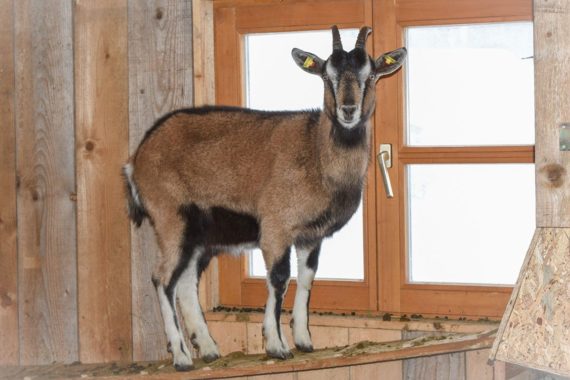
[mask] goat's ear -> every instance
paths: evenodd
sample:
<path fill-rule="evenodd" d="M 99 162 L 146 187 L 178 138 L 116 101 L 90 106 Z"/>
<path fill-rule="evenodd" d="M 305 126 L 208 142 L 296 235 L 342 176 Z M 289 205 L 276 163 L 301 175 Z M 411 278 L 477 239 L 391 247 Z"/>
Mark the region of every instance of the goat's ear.
<path fill-rule="evenodd" d="M 407 55 L 407 52 L 406 48 L 401 48 L 389 52 L 382 55 L 375 61 L 375 67 L 374 71 L 377 79 L 383 76 L 389 75 L 393 73 L 399 69 L 402 65 Z"/>
<path fill-rule="evenodd" d="M 321 75 L 324 63 L 324 61 L 320 58 L 314 54 L 307 52 L 301 50 L 294 47 L 291 53 L 294 60 L 297 65 L 303 70 L 312 74 Z"/>

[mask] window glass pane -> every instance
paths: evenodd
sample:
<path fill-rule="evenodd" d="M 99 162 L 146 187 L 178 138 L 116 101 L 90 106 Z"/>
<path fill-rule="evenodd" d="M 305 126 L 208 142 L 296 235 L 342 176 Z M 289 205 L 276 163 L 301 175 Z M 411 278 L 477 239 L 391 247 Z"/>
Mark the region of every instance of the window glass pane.
<path fill-rule="evenodd" d="M 408 224 L 409 278 L 410 282 L 493 284 L 514 284 L 535 229 L 535 203 L 534 164 L 419 164 L 407 166 L 408 188 Z"/>
<path fill-rule="evenodd" d="M 504 23 L 417 27 L 406 28 L 406 44 L 409 54 L 406 67 L 407 99 L 407 143 L 414 146 L 533 145 L 534 141 L 533 27 L 531 22 Z"/>
<path fill-rule="evenodd" d="M 307 73 L 298 68 L 291 57 L 291 49 L 296 47 L 316 54 L 325 60 L 332 52 L 331 30 L 322 31 L 313 31 L 255 34 L 245 35 L 246 89 L 246 104 L 249 108 L 268 110 L 286 110 L 322 108 L 323 98 L 323 83 L 319 77 Z M 362 203 L 358 210 L 345 227 L 323 243 L 316 278 L 325 279 L 363 280 L 364 276 L 363 226 Z M 254 276 L 266 276 L 266 271 L 260 250 L 254 250 L 249 256 L 249 275 Z M 344 46 L 354 46 L 358 32 L 357 29 L 340 30 Z M 297 273 L 297 265 L 295 252 L 293 248 L 291 269 L 294 277 Z"/>
<path fill-rule="evenodd" d="M 332 39 L 330 30 L 253 34 L 245 35 L 246 83 L 246 103 L 248 107 L 266 110 L 295 110 L 315 108 L 322 108 L 323 100 L 323 83 L 320 77 L 306 73 L 295 64 L 291 56 L 291 50 L 295 47 L 315 54 L 325 60 L 332 52 Z M 340 31 L 344 46 L 354 46 L 358 32 L 357 28 Z"/>

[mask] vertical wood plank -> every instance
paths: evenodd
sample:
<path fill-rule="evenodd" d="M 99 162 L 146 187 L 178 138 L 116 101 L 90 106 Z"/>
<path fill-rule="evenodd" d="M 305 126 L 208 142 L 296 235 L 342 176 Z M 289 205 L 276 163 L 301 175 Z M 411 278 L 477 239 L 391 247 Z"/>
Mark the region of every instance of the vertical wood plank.
<path fill-rule="evenodd" d="M 17 169 L 19 184 L 17 194 L 18 224 L 20 361 L 22 365 L 75 361 L 78 356 L 77 330 L 76 254 L 74 150 L 73 101 L 72 12 L 71 2 L 63 0 L 49 2 L 26 0 L 15 2 L 16 110 L 17 142 Z"/>
<path fill-rule="evenodd" d="M 193 18 L 193 34 L 194 74 L 194 104 L 198 106 L 206 104 L 212 104 L 215 102 L 214 53 L 213 1 L 204 0 L 192 0 Z"/>
<path fill-rule="evenodd" d="M 127 0 L 75 0 L 75 76 L 77 188 L 78 212 L 78 270 L 80 357 L 81 362 L 97 362 L 132 359 L 130 233 L 125 207 L 124 193 L 120 170 L 128 155 Z"/>
<path fill-rule="evenodd" d="M 0 189 L 2 189 L 0 193 L 0 332 L 3 342 L 0 346 L 0 365 L 17 365 L 19 361 L 18 315 L 17 258 L 17 220 L 16 197 L 16 148 L 14 104 L 14 46 L 13 41 L 14 35 L 13 0 L 0 0 L 0 65 Z"/>
<path fill-rule="evenodd" d="M 414 380 L 418 379 L 427 380 L 465 380 L 466 376 L 465 367 L 465 352 L 457 352 L 457 353 L 403 360 L 403 379 L 408 380 Z M 426 332 L 416 331 L 403 331 L 403 340 L 411 339 L 426 335 Z M 441 335 L 439 334 L 429 333 L 432 335 Z"/>
<path fill-rule="evenodd" d="M 137 0 L 128 2 L 129 86 L 129 146 L 131 154 L 135 151 L 146 131 L 162 115 L 174 109 L 192 106 L 193 101 L 192 38 L 192 0 L 179 1 L 173 0 Z M 153 230 L 147 221 L 138 229 L 132 227 L 132 294 L 133 324 L 133 360 L 158 360 L 167 357 L 166 342 L 158 301 L 151 280 L 158 249 Z"/>
<path fill-rule="evenodd" d="M 493 380 L 493 367 L 488 364 L 488 360 L 490 352 L 490 349 L 483 350 L 469 351 L 465 353 L 466 357 L 466 380 Z"/>
<path fill-rule="evenodd" d="M 562 123 L 567 123 L 570 129 L 570 72 L 567 67 L 570 60 L 570 3 L 566 0 L 534 0 L 535 75 L 536 145 L 535 153 L 537 184 L 537 227 L 570 227 L 570 178 L 570 152 L 560 152 L 559 143 L 559 128 Z"/>
<path fill-rule="evenodd" d="M 364 379 L 402 380 L 402 361 L 390 361 L 388 362 L 376 363 L 354 366 L 350 366 L 350 379 L 357 380 Z"/>

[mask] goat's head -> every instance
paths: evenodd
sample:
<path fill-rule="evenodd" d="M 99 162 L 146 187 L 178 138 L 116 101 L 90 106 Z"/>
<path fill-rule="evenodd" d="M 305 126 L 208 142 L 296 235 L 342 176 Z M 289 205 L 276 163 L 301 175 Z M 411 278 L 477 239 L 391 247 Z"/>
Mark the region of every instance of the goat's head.
<path fill-rule="evenodd" d="M 368 27 L 362 27 L 358 35 L 354 49 L 348 52 L 343 49 L 338 28 L 334 25 L 332 29 L 333 39 L 333 52 L 326 61 L 313 54 L 296 48 L 292 50 L 292 55 L 297 65 L 305 71 L 322 77 L 325 87 L 324 111 L 332 120 L 336 120 L 345 128 L 350 129 L 360 125 L 362 121 L 368 120 L 374 110 L 375 104 L 375 94 L 374 87 L 379 78 L 393 73 L 400 68 L 407 54 L 406 49 L 402 48 L 384 54 L 375 60 L 366 52 L 365 47 L 366 40 L 372 29 Z"/>

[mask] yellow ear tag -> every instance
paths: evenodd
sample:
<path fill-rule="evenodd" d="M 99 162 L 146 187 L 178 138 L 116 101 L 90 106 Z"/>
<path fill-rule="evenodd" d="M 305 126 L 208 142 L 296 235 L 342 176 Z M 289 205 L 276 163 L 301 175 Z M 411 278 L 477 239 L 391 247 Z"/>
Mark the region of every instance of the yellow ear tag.
<path fill-rule="evenodd" d="M 303 62 L 303 67 L 306 68 L 311 68 L 315 66 L 315 63 L 311 56 L 307 56 L 307 57 L 304 63 Z"/>
<path fill-rule="evenodd" d="M 385 62 L 388 66 L 389 65 L 396 63 L 396 60 L 390 56 L 388 55 L 386 55 L 385 58 Z"/>

